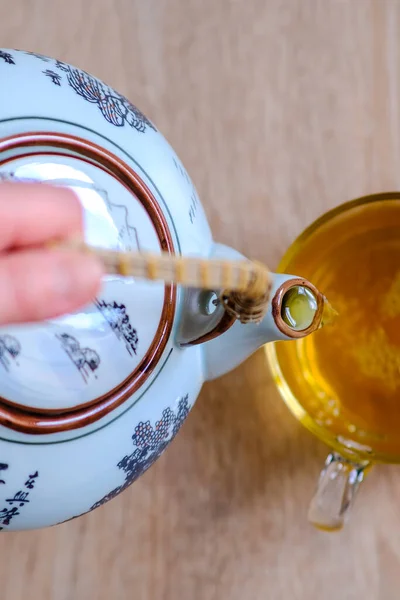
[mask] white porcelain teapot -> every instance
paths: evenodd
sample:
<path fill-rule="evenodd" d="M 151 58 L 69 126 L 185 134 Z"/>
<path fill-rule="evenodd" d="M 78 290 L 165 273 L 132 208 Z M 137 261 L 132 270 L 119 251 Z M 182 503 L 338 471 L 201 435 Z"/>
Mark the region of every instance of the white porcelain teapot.
<path fill-rule="evenodd" d="M 0 531 L 11 531 L 49 526 L 77 517 L 107 502 L 129 486 L 158 458 L 177 433 L 199 393 L 202 383 L 231 370 L 267 341 L 305 336 L 319 325 L 315 322 L 299 331 L 284 316 L 282 307 L 286 292 L 300 285 L 313 292 L 318 307 L 322 296 L 306 281 L 291 276 L 273 275 L 272 302 L 261 324 L 242 324 L 226 312 L 218 299 L 220 290 L 185 289 L 175 285 L 112 275 L 105 277 L 101 294 L 82 310 L 42 324 L 0 328 Z M 4 49 L 0 51 L 0 180 L 33 180 L 72 187 L 80 197 L 85 213 L 85 238 L 88 244 L 114 249 L 159 252 L 189 256 L 241 258 L 233 249 L 214 243 L 199 198 L 180 160 L 152 123 L 124 97 L 91 75 L 60 61 L 29 52 Z"/>

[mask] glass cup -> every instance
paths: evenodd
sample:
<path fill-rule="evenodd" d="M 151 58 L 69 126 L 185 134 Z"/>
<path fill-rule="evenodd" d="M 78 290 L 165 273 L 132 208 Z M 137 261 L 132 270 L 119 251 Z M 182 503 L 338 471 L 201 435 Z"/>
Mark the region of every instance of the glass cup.
<path fill-rule="evenodd" d="M 344 204 L 325 214 L 309 226 L 290 246 L 281 261 L 277 272 L 289 274 L 293 272 L 309 280 L 324 293 L 338 314 L 332 323 L 305 338 L 294 341 L 271 343 L 265 348 L 274 379 L 285 402 L 295 417 L 308 429 L 331 448 L 309 509 L 309 521 L 319 528 L 330 531 L 341 529 L 349 514 L 361 482 L 374 463 L 400 463 L 400 193 L 394 192 L 363 197 Z"/>

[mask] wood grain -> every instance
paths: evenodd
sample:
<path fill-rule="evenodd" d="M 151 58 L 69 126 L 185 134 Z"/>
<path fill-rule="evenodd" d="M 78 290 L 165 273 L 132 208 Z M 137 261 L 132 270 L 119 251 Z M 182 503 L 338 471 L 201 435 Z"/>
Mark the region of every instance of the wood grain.
<path fill-rule="evenodd" d="M 1 0 L 0 43 L 56 56 L 96 74 L 132 99 L 161 129 L 182 158 L 200 193 L 216 238 L 273 267 L 295 234 L 323 211 L 361 194 L 400 189 L 400 1 L 390 0 L 69 0 L 63 3 L 50 0 Z M 173 444 L 151 470 L 120 497 L 86 517 L 46 531 L 0 536 L 0 599 L 20 600 L 32 597 L 44 600 L 116 599 L 121 600 L 217 600 L 311 599 L 396 600 L 400 593 L 400 473 L 393 467 L 375 469 L 362 489 L 349 526 L 342 533 L 327 535 L 313 530 L 306 522 L 307 507 L 326 449 L 297 424 L 280 400 L 271 380 L 262 351 L 231 374 L 205 387 L 194 410 Z"/>

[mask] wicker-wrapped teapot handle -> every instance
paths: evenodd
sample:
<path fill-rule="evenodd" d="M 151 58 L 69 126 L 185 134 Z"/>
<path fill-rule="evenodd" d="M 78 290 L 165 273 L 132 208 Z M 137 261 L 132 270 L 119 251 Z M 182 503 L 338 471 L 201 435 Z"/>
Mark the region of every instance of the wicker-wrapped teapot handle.
<path fill-rule="evenodd" d="M 222 290 L 220 298 L 227 312 L 244 323 L 253 322 L 260 322 L 266 314 L 271 291 L 272 281 L 270 271 L 262 264 L 255 261 L 243 260 L 209 259 L 171 255 L 166 253 L 157 254 L 145 252 L 123 252 L 90 246 L 78 241 L 65 244 L 52 244 L 56 247 L 73 248 L 89 253 L 95 254 L 102 262 L 107 273 L 150 280 L 158 280 L 166 282 L 179 284 L 183 286 L 211 290 Z"/>

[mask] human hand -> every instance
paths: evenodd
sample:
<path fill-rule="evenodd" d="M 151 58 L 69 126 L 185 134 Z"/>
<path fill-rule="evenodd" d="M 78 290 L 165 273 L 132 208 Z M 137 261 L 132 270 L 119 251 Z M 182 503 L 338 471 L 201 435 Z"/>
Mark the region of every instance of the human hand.
<path fill-rule="evenodd" d="M 83 211 L 79 200 L 71 190 L 38 183 L 0 183 L 0 325 L 42 321 L 72 312 L 91 301 L 101 287 L 102 267 L 96 256 L 84 255 L 76 250 L 55 250 L 47 248 L 46 244 L 55 240 L 62 241 L 83 235 Z"/>

